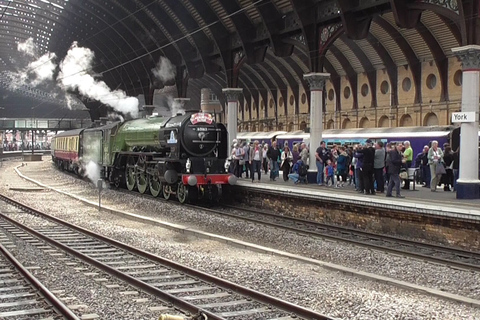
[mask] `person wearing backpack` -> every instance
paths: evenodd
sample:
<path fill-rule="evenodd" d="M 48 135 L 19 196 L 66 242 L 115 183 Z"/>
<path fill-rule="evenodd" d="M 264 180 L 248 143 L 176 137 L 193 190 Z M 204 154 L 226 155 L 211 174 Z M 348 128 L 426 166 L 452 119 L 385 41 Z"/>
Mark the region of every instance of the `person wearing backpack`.
<path fill-rule="evenodd" d="M 270 162 L 270 181 L 276 181 L 276 179 L 279 175 L 279 168 L 280 152 L 278 148 L 277 147 L 277 142 L 273 140 L 272 145 L 268 150 L 267 153 L 267 157 L 269 158 Z"/>
<path fill-rule="evenodd" d="M 337 159 L 337 173 L 336 171 L 337 179 L 336 188 L 343 187 L 346 182 L 347 178 L 348 166 L 348 157 L 349 157 L 346 151 L 345 147 L 342 146 L 338 149 L 340 150 L 340 154 Z"/>
<path fill-rule="evenodd" d="M 306 181 L 306 177 L 308 172 L 308 167 L 300 158 L 294 165 L 292 169 L 292 173 L 288 174 L 288 178 L 294 182 L 294 184 L 298 184 L 301 181 Z"/>

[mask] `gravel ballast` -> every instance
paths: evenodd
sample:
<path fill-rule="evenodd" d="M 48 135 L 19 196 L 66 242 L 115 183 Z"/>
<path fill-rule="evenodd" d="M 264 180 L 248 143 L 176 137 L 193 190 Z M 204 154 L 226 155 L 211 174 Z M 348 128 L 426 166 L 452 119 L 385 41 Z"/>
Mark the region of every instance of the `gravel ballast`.
<path fill-rule="evenodd" d="M 480 309 L 435 298 L 372 281 L 363 280 L 291 260 L 244 250 L 210 240 L 201 239 L 105 213 L 100 213 L 95 209 L 51 191 L 39 192 L 11 192 L 8 187 L 37 186 L 19 178 L 11 168 L 20 163 L 10 162 L 1 169 L 0 188 L 6 194 L 58 217 L 143 249 L 223 278 L 233 281 L 341 319 L 480 319 Z M 104 190 L 102 203 L 131 212 L 254 243 L 386 276 L 474 298 L 480 298 L 480 289 L 477 283 L 478 273 L 457 270 L 344 244 L 303 237 L 293 233 L 247 223 L 231 218 L 225 218 L 153 199 L 146 199 L 112 190 Z M 92 200 L 98 199 L 98 193 L 92 184 L 64 174 L 54 169 L 50 160 L 39 163 L 31 163 L 20 169 L 24 174 L 47 184 Z"/>

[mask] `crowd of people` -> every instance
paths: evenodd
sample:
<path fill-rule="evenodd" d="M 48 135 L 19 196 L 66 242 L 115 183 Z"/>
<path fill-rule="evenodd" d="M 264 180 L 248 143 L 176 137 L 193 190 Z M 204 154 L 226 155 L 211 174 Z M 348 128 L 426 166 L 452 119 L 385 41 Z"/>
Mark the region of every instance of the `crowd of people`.
<path fill-rule="evenodd" d="M 414 157 L 414 152 L 409 141 L 401 143 L 391 143 L 385 146 L 381 141 L 374 143 L 369 139 L 363 144 L 358 144 L 353 146 L 341 145 L 333 145 L 329 148 L 323 140 L 315 151 L 316 185 L 337 188 L 342 188 L 349 185 L 354 187 L 360 193 L 371 195 L 379 193 L 385 193 L 387 197 L 395 197 L 403 198 L 402 189 L 409 191 L 412 179 L 435 192 L 438 186 L 444 185 L 444 191 L 455 191 L 459 164 L 459 150 L 453 151 L 448 144 L 444 144 L 443 151 L 438 145 L 438 141 L 433 141 Z M 307 183 L 307 174 L 309 166 L 309 157 L 310 151 L 305 143 L 295 144 L 291 151 L 288 145 L 278 146 L 276 141 L 272 141 L 271 145 L 257 141 L 249 142 L 241 142 L 234 139 L 232 147 L 230 171 L 241 179 L 244 173 L 246 178 L 260 182 L 262 173 L 269 174 L 270 181 L 277 181 L 282 170 L 282 177 L 284 181 L 292 180 L 295 184 L 302 183 Z M 409 168 L 415 168 L 413 175 L 409 173 Z"/>

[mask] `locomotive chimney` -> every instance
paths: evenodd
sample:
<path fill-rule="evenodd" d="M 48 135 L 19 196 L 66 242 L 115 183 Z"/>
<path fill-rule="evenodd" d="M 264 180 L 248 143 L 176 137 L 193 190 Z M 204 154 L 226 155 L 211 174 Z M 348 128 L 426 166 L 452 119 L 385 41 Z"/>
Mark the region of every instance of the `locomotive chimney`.
<path fill-rule="evenodd" d="M 188 111 L 192 111 L 192 110 L 196 111 L 199 109 L 197 108 L 192 108 L 189 103 L 190 99 L 191 98 L 174 98 L 174 101 L 177 103 L 181 110 Z"/>
<path fill-rule="evenodd" d="M 99 118 L 100 124 L 101 125 L 106 125 L 108 121 L 108 117 L 101 117 Z"/>
<path fill-rule="evenodd" d="M 155 106 L 153 105 L 145 105 L 143 106 L 143 110 L 145 113 L 145 117 L 147 117 L 147 118 L 152 115 L 153 111 L 155 108 Z"/>

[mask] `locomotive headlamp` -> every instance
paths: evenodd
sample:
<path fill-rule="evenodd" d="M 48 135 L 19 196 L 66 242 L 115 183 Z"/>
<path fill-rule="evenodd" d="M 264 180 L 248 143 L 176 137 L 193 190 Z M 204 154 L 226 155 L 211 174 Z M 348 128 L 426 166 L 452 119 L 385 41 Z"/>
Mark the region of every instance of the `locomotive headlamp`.
<path fill-rule="evenodd" d="M 190 173 L 191 166 L 191 162 L 189 158 L 188 157 L 186 164 L 186 172 L 189 173 Z"/>

